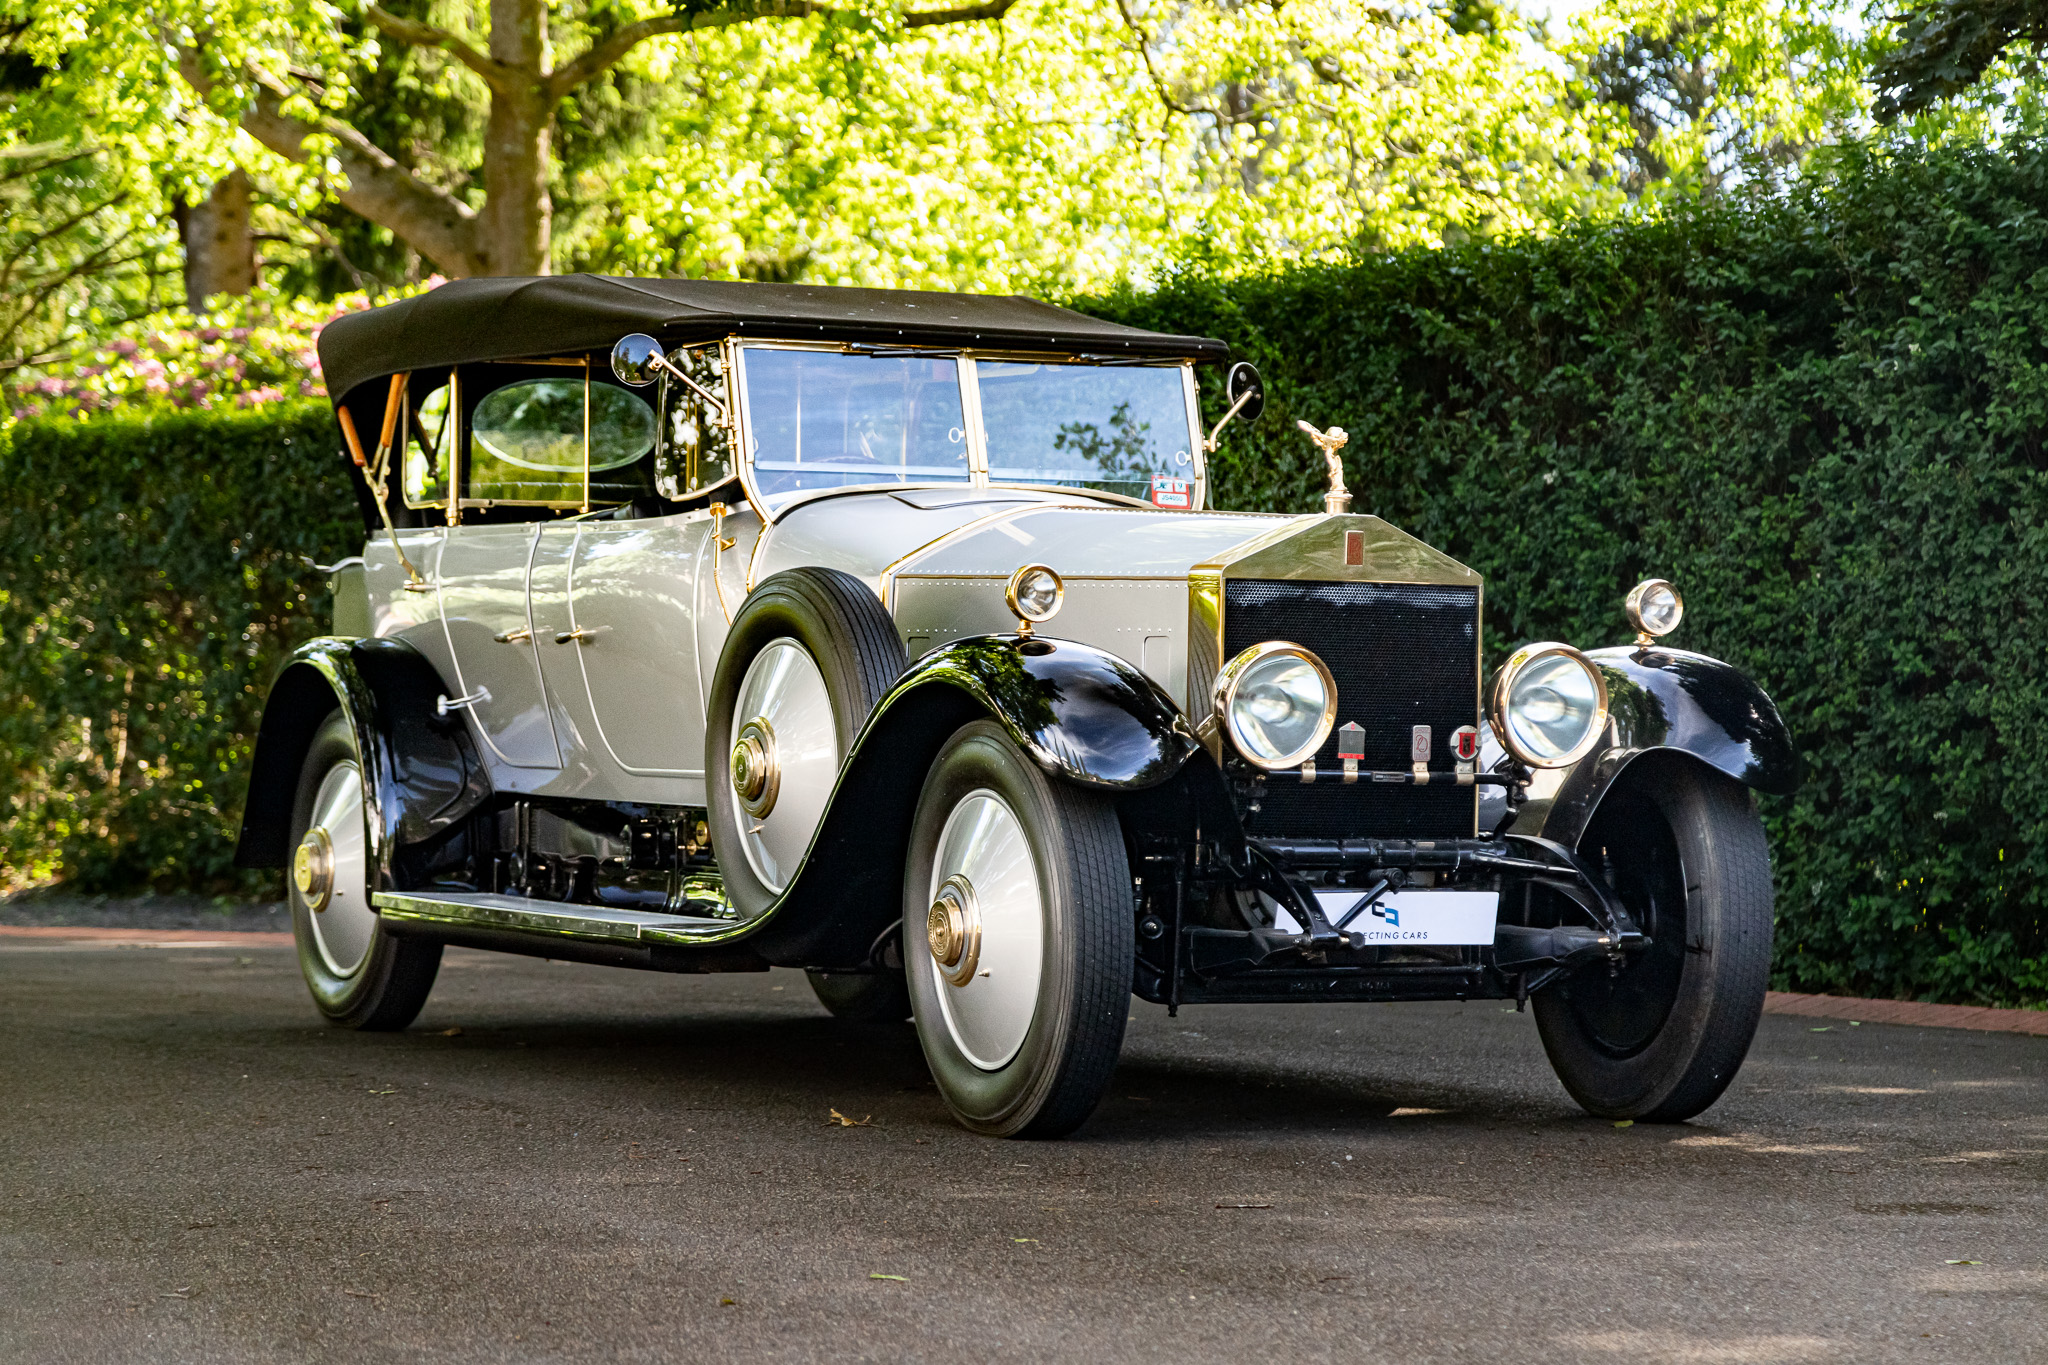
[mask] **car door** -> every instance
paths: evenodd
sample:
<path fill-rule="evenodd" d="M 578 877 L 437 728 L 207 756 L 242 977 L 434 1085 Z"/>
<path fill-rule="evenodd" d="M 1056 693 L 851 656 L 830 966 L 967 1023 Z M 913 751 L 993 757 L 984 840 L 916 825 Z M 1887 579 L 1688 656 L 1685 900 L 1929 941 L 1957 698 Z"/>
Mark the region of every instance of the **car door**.
<path fill-rule="evenodd" d="M 449 528 L 441 551 L 439 579 L 442 621 L 464 699 L 486 743 L 499 760 L 512 767 L 547 770 L 561 767 L 561 754 L 543 685 L 529 603 L 529 579 L 542 525 L 535 523 Z"/>
<path fill-rule="evenodd" d="M 695 512 L 626 522 L 594 521 L 580 523 L 568 578 L 569 627 L 597 739 L 620 769 L 642 775 L 703 779 L 704 700 L 699 678 L 694 620 L 700 569 L 712 521 L 707 513 Z"/>

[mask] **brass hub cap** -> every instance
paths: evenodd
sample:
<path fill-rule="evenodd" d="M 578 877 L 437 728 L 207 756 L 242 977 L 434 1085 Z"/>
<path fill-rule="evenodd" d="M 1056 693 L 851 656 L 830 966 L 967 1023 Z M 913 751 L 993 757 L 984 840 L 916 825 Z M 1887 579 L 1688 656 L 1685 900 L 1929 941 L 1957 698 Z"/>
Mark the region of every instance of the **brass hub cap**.
<path fill-rule="evenodd" d="M 928 946 L 942 976 L 954 986 L 966 985 L 972 978 L 979 963 L 982 934 L 978 909 L 972 887 L 965 877 L 955 874 L 942 885 L 928 913 L 926 929 Z"/>
<path fill-rule="evenodd" d="M 776 757 L 774 732 L 766 718 L 757 717 L 746 722 L 741 728 L 731 756 L 731 778 L 735 793 L 743 809 L 756 818 L 764 817 L 773 809 L 779 792 L 780 772 Z"/>
<path fill-rule="evenodd" d="M 331 897 L 334 883 L 334 852 L 331 838 L 324 827 L 316 825 L 309 829 L 295 851 L 292 862 L 292 880 L 302 899 L 312 911 L 317 913 L 325 909 Z"/>

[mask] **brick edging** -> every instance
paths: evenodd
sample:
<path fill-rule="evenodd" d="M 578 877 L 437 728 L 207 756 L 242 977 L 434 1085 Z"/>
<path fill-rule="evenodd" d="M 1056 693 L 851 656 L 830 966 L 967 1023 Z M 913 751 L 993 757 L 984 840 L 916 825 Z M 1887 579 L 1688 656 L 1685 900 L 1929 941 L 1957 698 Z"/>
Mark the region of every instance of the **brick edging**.
<path fill-rule="evenodd" d="M 2048 1037 L 2048 1011 L 1959 1006 L 1907 1001 L 1861 999 L 1786 992 L 1768 992 L 1764 1011 L 1772 1014 L 1850 1020 L 1860 1022 L 2015 1033 Z"/>
<path fill-rule="evenodd" d="M 290 932 L 222 930 L 154 930 L 50 926 L 0 926 L 0 938 L 24 938 L 85 944 L 142 946 L 159 945 L 289 946 L 295 941 Z"/>

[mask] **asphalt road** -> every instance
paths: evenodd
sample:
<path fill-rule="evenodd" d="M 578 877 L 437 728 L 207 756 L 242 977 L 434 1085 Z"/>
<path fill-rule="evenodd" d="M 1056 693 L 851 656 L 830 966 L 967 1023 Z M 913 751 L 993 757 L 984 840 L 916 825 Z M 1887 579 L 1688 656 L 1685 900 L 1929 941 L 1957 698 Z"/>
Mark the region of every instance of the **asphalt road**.
<path fill-rule="evenodd" d="M 286 950 L 67 949 L 14 945 L 0 948 L 0 1354 L 8 1362 L 932 1360 L 1809 1361 L 2048 1361 L 2048 1039 L 1769 1017 L 1734 1091 L 1698 1123 L 1622 1128 L 1581 1116 L 1548 1073 L 1531 1020 L 1493 1005 L 1188 1009 L 1178 1020 L 1140 1003 L 1111 1099 L 1075 1139 L 1046 1145 L 981 1140 L 950 1124 L 907 1029 L 849 1027 L 822 1014 L 800 974 L 678 978 L 452 951 L 421 1024 L 402 1036 L 351 1035 L 318 1024 Z"/>

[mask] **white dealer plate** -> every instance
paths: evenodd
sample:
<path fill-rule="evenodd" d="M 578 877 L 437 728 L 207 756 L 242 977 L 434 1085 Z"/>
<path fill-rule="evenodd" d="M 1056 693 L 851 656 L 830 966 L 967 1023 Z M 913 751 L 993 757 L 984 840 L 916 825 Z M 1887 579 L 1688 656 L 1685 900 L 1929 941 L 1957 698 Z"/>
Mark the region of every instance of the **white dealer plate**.
<path fill-rule="evenodd" d="M 1367 945 L 1493 945 L 1498 906 L 1498 892 L 1415 890 L 1386 893 L 1365 913 L 1347 925 L 1347 932 L 1363 933 Z M 1316 895 L 1325 917 L 1335 924 L 1364 897 L 1357 891 L 1318 891 Z M 1300 932 L 1300 927 L 1290 914 L 1276 908 L 1276 927 L 1286 932 Z"/>

